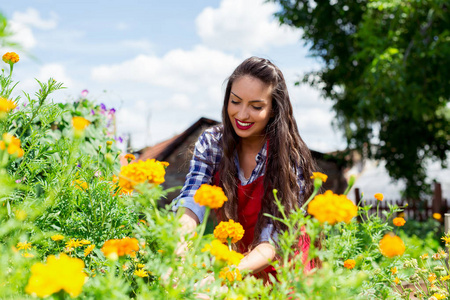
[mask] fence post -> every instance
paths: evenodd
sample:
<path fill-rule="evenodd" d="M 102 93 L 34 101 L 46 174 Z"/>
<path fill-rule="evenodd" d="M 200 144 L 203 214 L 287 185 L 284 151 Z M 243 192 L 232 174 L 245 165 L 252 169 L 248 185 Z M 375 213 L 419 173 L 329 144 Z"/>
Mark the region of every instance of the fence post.
<path fill-rule="evenodd" d="M 434 189 L 432 207 L 432 213 L 437 213 L 442 214 L 442 191 L 441 184 L 437 182 L 435 182 L 434 185 Z"/>
<path fill-rule="evenodd" d="M 446 236 L 450 229 L 450 213 L 445 213 L 444 218 L 444 236 L 445 234 Z M 447 268 L 449 267 L 449 257 L 447 256 L 446 260 Z M 446 246 L 447 254 L 449 254 L 449 248 L 447 247 Z"/>

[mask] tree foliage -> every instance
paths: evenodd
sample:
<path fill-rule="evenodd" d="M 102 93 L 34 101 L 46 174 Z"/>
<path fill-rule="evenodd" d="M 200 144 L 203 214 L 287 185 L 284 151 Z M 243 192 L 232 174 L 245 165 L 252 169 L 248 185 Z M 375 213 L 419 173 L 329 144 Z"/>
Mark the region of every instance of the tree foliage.
<path fill-rule="evenodd" d="M 325 97 L 333 101 L 339 127 L 343 129 L 349 147 L 358 149 L 369 157 L 386 160 L 386 168 L 393 179 L 404 179 L 407 185 L 405 197 L 417 197 L 430 190 L 426 181 L 426 171 L 425 158 L 440 160 L 444 167 L 450 145 L 450 115 L 449 111 L 450 81 L 450 17 L 448 0 L 361 0 L 357 1 L 343 0 L 271 0 L 281 5 L 281 10 L 276 14 L 281 23 L 302 29 L 305 42 L 310 48 L 311 55 L 324 61 L 323 68 L 305 75 L 301 81 L 319 88 Z"/>

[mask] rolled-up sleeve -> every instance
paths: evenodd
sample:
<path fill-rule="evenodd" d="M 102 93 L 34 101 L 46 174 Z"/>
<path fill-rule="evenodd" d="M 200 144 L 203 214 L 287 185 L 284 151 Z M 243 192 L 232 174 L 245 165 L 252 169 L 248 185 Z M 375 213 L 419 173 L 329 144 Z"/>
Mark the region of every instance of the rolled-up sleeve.
<path fill-rule="evenodd" d="M 174 205 L 172 209 L 175 213 L 179 207 L 184 207 L 189 209 L 195 213 L 202 224 L 205 212 L 205 207 L 198 204 L 194 201 L 194 196 L 199 187 L 203 184 L 211 184 L 217 163 L 220 159 L 220 152 L 218 148 L 218 141 L 211 131 L 205 131 L 199 138 L 195 145 L 193 156 L 190 162 L 190 167 L 183 187 L 180 192 L 180 195 L 173 200 Z"/>

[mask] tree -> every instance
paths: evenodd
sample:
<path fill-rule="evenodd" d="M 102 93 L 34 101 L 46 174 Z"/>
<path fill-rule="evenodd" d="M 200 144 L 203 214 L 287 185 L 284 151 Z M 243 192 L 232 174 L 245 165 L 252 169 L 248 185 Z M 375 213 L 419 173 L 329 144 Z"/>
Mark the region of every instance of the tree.
<path fill-rule="evenodd" d="M 404 179 L 406 183 L 405 197 L 419 197 L 431 191 L 426 181 L 426 159 L 439 160 L 444 168 L 450 145 L 450 115 L 449 110 L 450 88 L 450 18 L 448 1 L 442 0 L 295 0 L 270 0 L 281 4 L 281 9 L 276 14 L 280 22 L 303 30 L 303 39 L 310 48 L 311 55 L 323 61 L 323 69 L 305 74 L 301 81 L 319 88 L 325 97 L 334 101 L 333 107 L 336 113 L 336 122 L 345 134 L 348 146 L 365 153 L 367 157 L 385 160 L 388 173 L 395 180 Z"/>

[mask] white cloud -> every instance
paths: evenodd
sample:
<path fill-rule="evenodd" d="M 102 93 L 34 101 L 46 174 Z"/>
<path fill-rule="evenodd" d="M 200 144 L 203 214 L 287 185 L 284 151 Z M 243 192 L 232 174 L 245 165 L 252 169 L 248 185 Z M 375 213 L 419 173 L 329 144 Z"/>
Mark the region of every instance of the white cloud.
<path fill-rule="evenodd" d="M 46 82 L 49 78 L 54 78 L 57 82 L 61 82 L 65 84 L 63 85 L 67 87 L 71 87 L 74 85 L 73 81 L 67 74 L 64 66 L 60 64 L 54 63 L 50 64 L 47 64 L 42 66 L 39 73 L 37 77 L 38 80 Z"/>
<path fill-rule="evenodd" d="M 58 23 L 58 16 L 53 12 L 50 13 L 50 19 L 43 19 L 40 14 L 37 10 L 32 8 L 28 8 L 25 12 L 14 12 L 12 17 L 9 22 L 10 28 L 14 35 L 10 39 L 10 41 L 17 43 L 21 46 L 26 49 L 31 49 L 37 45 L 37 40 L 34 35 L 32 29 L 33 28 L 44 30 L 48 30 L 55 29 Z"/>
<path fill-rule="evenodd" d="M 37 42 L 36 38 L 35 38 L 31 29 L 25 25 L 21 23 L 11 20 L 10 22 L 9 20 L 10 30 L 13 32 L 13 36 L 9 39 L 12 43 L 13 42 L 17 43 L 26 49 L 30 49 L 36 46 Z"/>
<path fill-rule="evenodd" d="M 15 12 L 12 17 L 12 20 L 18 23 L 34 27 L 38 29 L 45 30 L 56 29 L 58 22 L 58 17 L 56 13 L 50 11 L 50 19 L 43 19 L 41 16 L 39 11 L 33 8 L 29 8 L 24 12 Z"/>
<path fill-rule="evenodd" d="M 274 19 L 273 15 L 277 10 L 276 5 L 272 3 L 267 3 L 263 0 L 223 0 L 217 9 L 210 7 L 205 8 L 196 19 L 197 32 L 204 44 L 214 48 L 226 50 L 233 50 L 240 49 L 243 53 L 256 50 L 264 50 L 271 47 L 283 46 L 296 43 L 300 40 L 300 32 L 285 25 L 280 26 L 278 21 Z"/>
<path fill-rule="evenodd" d="M 193 50 L 189 51 L 178 49 L 172 50 L 162 57 L 158 57 L 153 55 L 139 55 L 133 59 L 119 64 L 98 66 L 92 69 L 91 74 L 92 79 L 102 82 L 118 82 L 129 81 L 150 84 L 154 86 L 167 87 L 180 92 L 187 93 L 194 93 L 207 88 L 211 85 L 216 85 L 221 82 L 232 72 L 233 68 L 237 66 L 239 62 L 236 58 L 219 51 L 210 49 L 203 46 L 196 46 Z"/>

